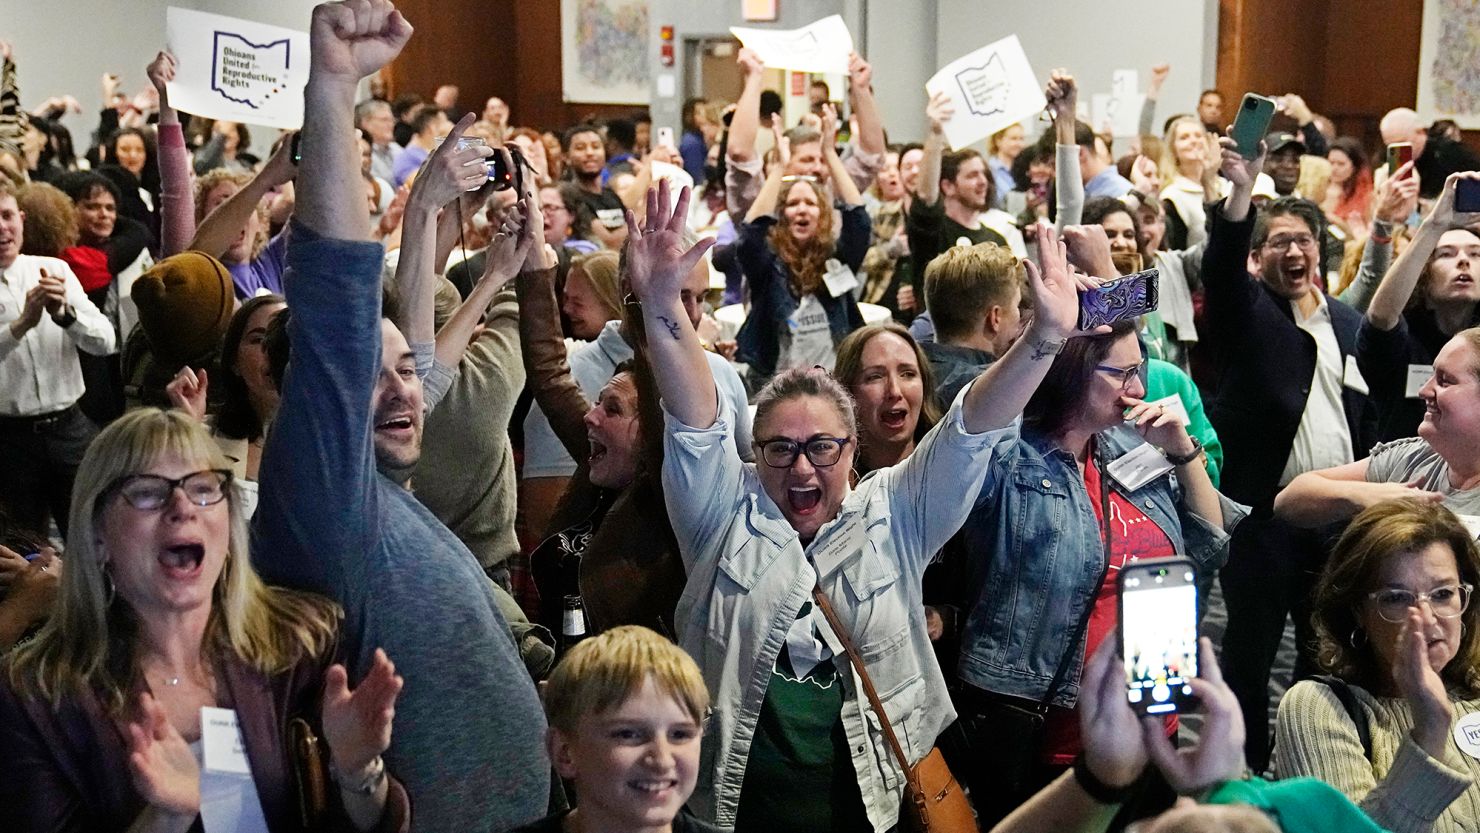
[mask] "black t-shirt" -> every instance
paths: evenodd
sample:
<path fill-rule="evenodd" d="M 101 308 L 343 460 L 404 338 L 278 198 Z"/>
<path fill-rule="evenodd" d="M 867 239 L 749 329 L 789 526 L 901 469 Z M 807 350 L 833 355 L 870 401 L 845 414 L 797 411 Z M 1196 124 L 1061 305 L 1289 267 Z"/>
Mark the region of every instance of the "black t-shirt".
<path fill-rule="evenodd" d="M 507 833 L 563 833 L 563 822 L 565 818 L 571 811 L 567 810 L 553 814 L 531 824 L 510 831 Z M 720 833 L 718 828 L 698 820 L 681 812 L 672 822 L 672 833 Z"/>
<path fill-rule="evenodd" d="M 581 204 L 588 208 L 595 217 L 596 221 L 612 229 L 618 228 L 625 223 L 624 215 L 625 207 L 618 195 L 608 187 L 603 187 L 601 191 L 595 193 L 581 189 L 579 193 L 579 197 Z"/>
<path fill-rule="evenodd" d="M 921 199 L 913 199 L 906 220 L 906 229 L 910 249 L 917 307 L 925 307 L 924 279 L 926 266 L 939 254 L 957 245 L 972 245 L 989 242 L 1006 247 L 1007 242 L 999 233 L 982 225 L 968 229 L 945 214 L 944 197 L 939 197 L 934 205 L 928 205 Z"/>

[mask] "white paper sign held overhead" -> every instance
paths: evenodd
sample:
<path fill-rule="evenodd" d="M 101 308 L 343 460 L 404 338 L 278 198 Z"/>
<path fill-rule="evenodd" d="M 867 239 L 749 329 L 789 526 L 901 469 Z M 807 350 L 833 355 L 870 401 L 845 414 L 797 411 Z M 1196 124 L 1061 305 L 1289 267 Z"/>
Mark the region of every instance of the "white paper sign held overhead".
<path fill-rule="evenodd" d="M 753 50 L 768 67 L 786 69 L 801 72 L 847 74 L 850 54 L 853 50 L 853 42 L 849 30 L 840 15 L 832 15 L 796 30 L 785 30 L 731 27 L 730 31 L 744 46 Z"/>
<path fill-rule="evenodd" d="M 961 149 L 1013 124 L 1035 116 L 1046 104 L 1042 89 L 1015 34 L 975 51 L 948 64 L 926 83 L 926 92 L 932 96 L 942 92 L 951 98 L 955 113 L 944 125 L 945 136 L 953 149 Z"/>
<path fill-rule="evenodd" d="M 186 9 L 170 7 L 167 11 L 167 45 L 177 59 L 176 77 L 168 86 L 169 103 L 180 111 L 204 117 L 295 130 L 303 125 L 303 90 L 309 71 L 309 38 L 305 32 Z"/>

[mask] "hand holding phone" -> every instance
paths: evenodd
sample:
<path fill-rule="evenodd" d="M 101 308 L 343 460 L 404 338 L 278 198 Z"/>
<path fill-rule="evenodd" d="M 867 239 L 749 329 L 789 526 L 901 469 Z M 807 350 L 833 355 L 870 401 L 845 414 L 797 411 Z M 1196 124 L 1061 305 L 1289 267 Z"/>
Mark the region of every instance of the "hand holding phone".
<path fill-rule="evenodd" d="M 1082 291 L 1079 296 L 1080 305 L 1078 323 L 1079 330 L 1088 330 L 1126 320 L 1132 320 L 1146 313 L 1157 309 L 1159 301 L 1159 269 L 1151 268 L 1101 283 L 1097 288 Z"/>
<path fill-rule="evenodd" d="M 1119 578 L 1120 649 L 1124 665 L 1127 699 L 1133 709 L 1146 715 L 1171 713 L 1183 709 L 1193 696 L 1192 678 L 1198 677 L 1198 638 L 1196 565 L 1186 558 L 1148 560 L 1124 565 Z"/>
<path fill-rule="evenodd" d="M 658 127 L 657 136 L 657 146 L 676 149 L 672 127 Z"/>
<path fill-rule="evenodd" d="M 1407 142 L 1391 144 L 1387 146 L 1387 172 L 1390 177 L 1395 175 L 1399 168 L 1413 160 L 1413 145 Z"/>
<path fill-rule="evenodd" d="M 1245 93 L 1237 115 L 1228 135 L 1235 143 L 1238 151 L 1246 160 L 1253 160 L 1259 157 L 1259 144 L 1267 132 L 1276 110 L 1276 104 L 1273 99 L 1253 93 Z"/>
<path fill-rule="evenodd" d="M 1455 182 L 1454 199 L 1454 211 L 1458 213 L 1473 213 L 1480 212 L 1480 179 L 1463 176 Z"/>

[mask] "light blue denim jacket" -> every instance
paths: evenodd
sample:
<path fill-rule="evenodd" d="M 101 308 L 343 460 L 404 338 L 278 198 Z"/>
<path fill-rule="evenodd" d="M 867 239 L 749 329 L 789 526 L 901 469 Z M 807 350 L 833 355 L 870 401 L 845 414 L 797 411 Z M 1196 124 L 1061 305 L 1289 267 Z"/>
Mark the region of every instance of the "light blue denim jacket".
<path fill-rule="evenodd" d="M 967 598 L 972 605 L 965 624 L 958 670 L 963 681 L 989 692 L 1041 701 L 1096 595 L 1105 567 L 1102 531 L 1074 457 L 1043 436 L 1025 430 L 995 448 L 986 480 L 963 530 L 970 566 Z M 1191 511 L 1173 474 L 1169 473 L 1129 493 L 1105 475 L 1111 489 L 1132 500 L 1168 537 L 1175 551 L 1194 560 L 1204 577 L 1219 569 L 1227 558 L 1228 531 L 1247 514 L 1245 508 L 1222 497 L 1223 528 L 1216 527 Z M 1129 426 L 1117 426 L 1096 436 L 1106 465 L 1146 442 Z M 1056 706 L 1072 707 L 1077 700 L 1084 649 L 1076 650 L 1053 701 Z"/>
<path fill-rule="evenodd" d="M 862 657 L 894 729 L 912 765 L 930 752 L 940 732 L 956 718 L 922 618 L 921 577 L 929 560 L 962 525 L 985 476 L 993 447 L 1004 431 L 970 434 L 963 430 L 960 395 L 948 413 L 902 464 L 870 473 L 846 496 L 837 518 L 824 525 L 806 548 L 762 486 L 753 465 L 739 461 L 730 429 L 735 415 L 721 396 L 720 417 L 710 429 L 692 429 L 665 412 L 664 494 L 689 579 L 675 614 L 680 644 L 699 664 L 713 699 L 713 714 L 702 747 L 698 787 L 689 804 L 701 817 L 727 829 L 733 828 L 748 755 L 774 664 L 792 623 L 817 584 L 825 592 Z M 897 824 L 904 779 L 839 642 L 822 628 L 847 691 L 842 716 L 865 808 L 876 832 Z"/>

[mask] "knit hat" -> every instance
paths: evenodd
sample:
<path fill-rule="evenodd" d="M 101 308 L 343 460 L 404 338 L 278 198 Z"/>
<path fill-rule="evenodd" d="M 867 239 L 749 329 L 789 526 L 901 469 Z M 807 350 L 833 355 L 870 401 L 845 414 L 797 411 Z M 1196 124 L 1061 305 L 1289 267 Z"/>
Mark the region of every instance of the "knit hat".
<path fill-rule="evenodd" d="M 1271 782 L 1258 779 L 1229 781 L 1215 789 L 1206 799 L 1207 804 L 1246 804 L 1263 811 L 1277 822 L 1283 833 L 1387 833 L 1373 821 L 1336 788 L 1318 779 L 1303 777 Z"/>
<path fill-rule="evenodd" d="M 137 279 L 132 286 L 131 296 L 138 309 L 138 318 L 157 360 L 175 369 L 211 356 L 219 347 L 235 307 L 235 299 L 232 279 L 225 266 L 215 258 L 198 251 L 188 251 L 161 260 Z"/>

